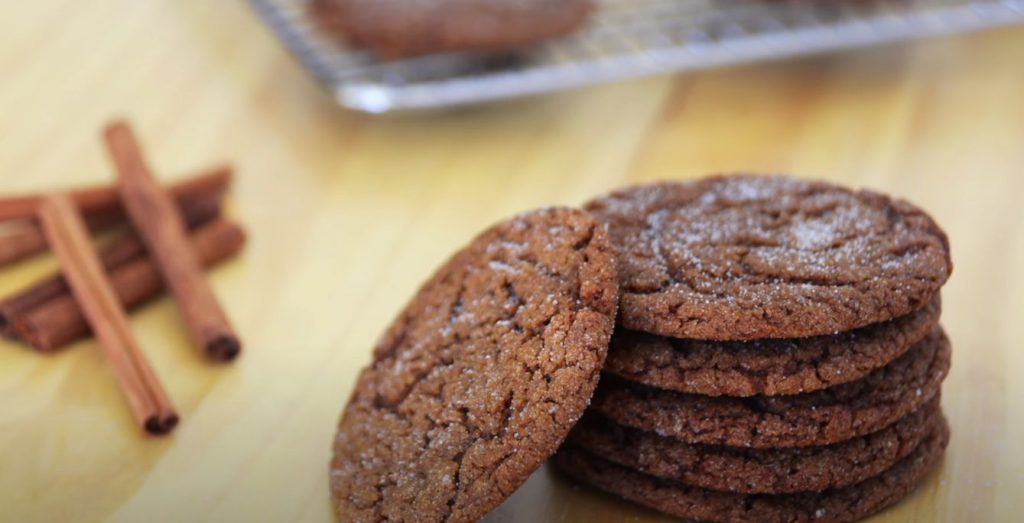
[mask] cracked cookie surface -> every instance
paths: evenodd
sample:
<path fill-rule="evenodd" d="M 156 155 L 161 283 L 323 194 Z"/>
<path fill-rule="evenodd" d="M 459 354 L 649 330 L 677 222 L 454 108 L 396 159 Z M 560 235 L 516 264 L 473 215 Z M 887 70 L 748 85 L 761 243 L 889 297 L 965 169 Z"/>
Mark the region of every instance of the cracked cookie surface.
<path fill-rule="evenodd" d="M 910 203 L 868 191 L 853 191 L 822 182 L 804 181 L 786 177 L 738 175 L 709 178 L 689 183 L 669 182 L 623 189 L 588 203 L 586 208 L 608 224 L 613 242 L 619 252 L 621 291 L 619 324 L 629 329 L 672 337 L 712 340 L 749 340 L 763 338 L 790 338 L 833 334 L 903 316 L 929 303 L 952 271 L 947 237 L 928 215 Z"/>
<path fill-rule="evenodd" d="M 614 323 L 617 295 L 615 258 L 604 228 L 583 211 L 554 208 L 523 214 L 488 229 L 445 263 L 422 287 L 376 345 L 372 364 L 362 371 L 339 424 L 330 471 L 332 495 L 336 511 L 343 521 L 476 521 L 514 492 L 556 449 L 584 411 L 598 381 Z"/>
<path fill-rule="evenodd" d="M 937 395 L 950 366 L 950 344 L 940 326 L 896 360 L 858 380 L 809 393 L 788 396 L 712 397 L 662 390 L 628 382 L 610 375 L 604 377 L 592 401 L 592 409 L 619 424 L 649 431 L 693 443 L 761 448 L 827 445 L 880 430 L 921 406 Z"/>
<path fill-rule="evenodd" d="M 312 13 L 327 30 L 342 35 L 356 45 L 369 48 L 386 58 L 398 58 L 451 51 L 495 51 L 508 50 L 572 32 L 582 26 L 594 8 L 589 0 L 315 0 L 311 3 Z"/>
<path fill-rule="evenodd" d="M 776 495 L 768 494 L 742 494 L 714 491 L 670 480 L 655 478 L 612 463 L 571 445 L 564 446 L 553 459 L 554 465 L 567 476 L 636 503 L 688 520 L 727 522 L 787 523 L 816 521 L 845 522 L 857 521 L 896 503 L 910 493 L 939 462 L 949 441 L 949 428 L 943 418 L 938 424 L 910 454 L 882 473 L 854 485 L 820 492 Z"/>
<path fill-rule="evenodd" d="M 832 335 L 802 338 L 743 341 L 710 341 L 669 338 L 619 328 L 613 335 L 605 370 L 628 380 L 658 388 L 712 396 L 788 395 L 809 392 L 859 379 L 897 358 L 933 330 L 938 323 L 941 310 L 940 298 L 935 298 L 925 307 L 894 320 Z"/>
<path fill-rule="evenodd" d="M 831 445 L 776 449 L 754 449 L 692 444 L 648 432 L 617 425 L 589 412 L 572 432 L 567 441 L 607 460 L 652 476 L 679 481 L 691 485 L 716 490 L 743 493 L 791 493 L 832 489 L 857 483 L 882 472 L 910 453 L 942 420 L 937 396 L 927 404 L 880 431 Z"/>

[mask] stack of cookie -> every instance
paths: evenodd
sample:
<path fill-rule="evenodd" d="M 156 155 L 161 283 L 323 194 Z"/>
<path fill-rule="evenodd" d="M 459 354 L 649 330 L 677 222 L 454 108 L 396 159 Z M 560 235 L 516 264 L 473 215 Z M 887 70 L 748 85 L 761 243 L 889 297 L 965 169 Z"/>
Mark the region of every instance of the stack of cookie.
<path fill-rule="evenodd" d="M 950 366 L 950 345 L 939 324 L 939 289 L 952 272 L 947 239 L 931 218 L 913 205 L 878 194 L 786 178 L 738 176 L 629 188 L 591 202 L 586 208 L 608 227 L 617 250 L 621 298 L 618 323 L 601 381 L 590 407 L 554 460 L 567 475 L 607 491 L 678 517 L 717 521 L 855 520 L 880 510 L 908 494 L 939 460 L 948 440 L 948 428 L 939 407 L 940 386 Z"/>

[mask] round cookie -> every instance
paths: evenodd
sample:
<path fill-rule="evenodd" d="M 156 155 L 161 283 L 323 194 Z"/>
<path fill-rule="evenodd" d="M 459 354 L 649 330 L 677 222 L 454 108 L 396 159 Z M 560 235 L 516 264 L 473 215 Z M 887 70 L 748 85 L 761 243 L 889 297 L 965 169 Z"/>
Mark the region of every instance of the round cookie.
<path fill-rule="evenodd" d="M 756 396 L 747 398 L 711 397 L 660 390 L 627 382 L 608 375 L 603 379 L 592 401 L 592 409 L 618 424 L 650 431 L 692 443 L 761 448 L 827 445 L 880 430 L 927 402 L 937 394 L 950 366 L 950 345 L 941 328 L 937 328 L 914 347 L 888 365 L 859 380 L 810 393 L 788 396 Z"/>
<path fill-rule="evenodd" d="M 574 446 L 563 447 L 553 460 L 555 466 L 569 477 L 634 502 L 683 519 L 716 522 L 755 522 L 759 523 L 809 521 L 849 522 L 864 518 L 894 504 L 912 492 L 941 459 L 949 438 L 949 430 L 944 419 L 913 452 L 889 469 L 858 484 L 822 492 L 777 495 L 765 494 L 741 494 L 713 491 L 669 480 L 654 478 L 604 460 Z"/>
<path fill-rule="evenodd" d="M 837 334 L 804 338 L 756 340 L 747 342 L 735 341 L 709 341 L 669 338 L 621 329 L 614 333 L 604 370 L 629 380 L 658 388 L 712 396 L 788 395 L 815 391 L 858 379 L 898 357 L 932 331 L 937 324 L 941 310 L 940 298 L 936 297 L 925 307 L 896 319 Z"/>
<path fill-rule="evenodd" d="M 885 471 L 911 452 L 942 420 L 937 396 L 927 404 L 888 427 L 865 436 L 826 446 L 776 449 L 752 449 L 690 444 L 636 429 L 616 425 L 593 414 L 587 414 L 570 435 L 568 441 L 606 460 L 652 476 L 679 481 L 686 484 L 714 490 L 753 494 L 760 493 L 776 494 L 826 490 L 854 484 Z"/>
<path fill-rule="evenodd" d="M 356 45 L 369 48 L 379 55 L 389 58 L 397 58 L 456 51 L 495 51 L 510 50 L 575 31 L 581 27 L 593 10 L 590 0 L 314 0 L 311 5 L 313 16 L 329 31 L 340 34 Z"/>
<path fill-rule="evenodd" d="M 617 299 L 615 260 L 605 229 L 583 211 L 555 207 L 524 214 L 490 228 L 447 261 L 420 289 L 375 347 L 372 363 L 362 371 L 343 414 L 333 446 L 330 480 L 334 506 L 342 521 L 474 521 L 496 507 L 554 452 L 585 409 L 597 383 L 613 326 Z"/>
<path fill-rule="evenodd" d="M 689 183 L 664 183 L 623 189 L 591 202 L 585 207 L 609 225 L 613 243 L 619 251 L 621 295 L 619 324 L 629 329 L 671 337 L 713 340 L 749 340 L 763 338 L 791 338 L 832 334 L 900 317 L 925 305 L 934 297 L 952 270 L 947 238 L 930 217 L 912 204 L 869 191 L 853 191 L 828 184 L 784 177 L 743 175 L 711 178 Z"/>

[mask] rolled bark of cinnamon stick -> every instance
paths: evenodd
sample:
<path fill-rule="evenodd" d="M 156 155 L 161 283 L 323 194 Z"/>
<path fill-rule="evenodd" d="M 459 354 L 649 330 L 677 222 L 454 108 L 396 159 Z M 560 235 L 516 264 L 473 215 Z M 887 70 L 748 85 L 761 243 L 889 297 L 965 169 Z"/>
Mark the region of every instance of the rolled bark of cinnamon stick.
<path fill-rule="evenodd" d="M 42 352 L 52 351 L 89 334 L 90 328 L 78 305 L 70 294 L 65 293 L 36 308 L 12 319 L 12 325 L 15 336 Z M 116 296 L 125 309 L 130 310 L 159 295 L 164 289 L 164 283 L 152 259 L 144 255 L 111 271 L 109 275 Z M 246 237 L 240 226 L 224 218 L 219 218 L 198 228 L 191 236 L 191 247 L 200 263 L 207 268 L 236 255 L 244 246 Z"/>
<path fill-rule="evenodd" d="M 32 284 L 16 293 L 0 300 L 0 334 L 10 337 L 16 337 L 13 326 L 16 319 L 46 302 L 69 292 L 66 279 L 58 272 Z M 109 272 L 146 254 L 145 247 L 133 232 L 127 232 L 101 250 L 100 258 L 105 270 Z M 202 199 L 188 200 L 182 202 L 182 217 L 190 231 L 214 219 L 220 214 L 222 193 L 217 193 L 206 196 Z"/>
<path fill-rule="evenodd" d="M 43 251 L 47 248 L 45 238 L 37 225 L 30 221 L 15 224 L 11 224 L 9 229 L 0 234 L 0 266 L 11 264 Z"/>
<path fill-rule="evenodd" d="M 18 223 L 12 224 L 9 230 L 0 235 L 0 267 L 16 263 L 48 250 L 48 246 L 43 232 L 37 223 L 31 220 L 22 220 Z M 101 232 L 124 222 L 123 214 L 107 211 L 84 218 L 90 232 Z M 187 195 L 185 199 L 179 200 L 179 204 L 185 206 L 191 203 L 191 195 Z"/>
<path fill-rule="evenodd" d="M 114 295 L 112 287 L 93 248 L 85 225 L 70 199 L 62 195 L 46 198 L 39 208 L 40 222 L 49 244 L 59 260 L 76 302 L 95 331 L 106 359 L 112 369 L 136 419 L 144 430 L 152 434 L 167 434 L 177 425 L 178 417 L 163 388 L 135 341 L 130 329 L 125 312 Z"/>
<path fill-rule="evenodd" d="M 125 122 L 117 121 L 106 127 L 104 135 L 108 150 L 117 172 L 122 203 L 132 224 L 146 246 L 167 287 L 175 299 L 195 343 L 205 355 L 214 360 L 227 361 L 234 359 L 241 350 L 242 345 L 230 322 L 205 279 L 200 265 L 190 248 L 186 232 L 170 197 L 157 182 L 146 165 L 140 148 L 129 126 Z"/>
<path fill-rule="evenodd" d="M 0 266 L 11 264 L 43 252 L 48 248 L 41 228 L 31 218 L 42 197 L 36 195 L 0 198 L 0 220 L 20 218 L 24 220 L 5 234 L 0 235 Z M 71 194 L 72 198 L 83 215 L 90 231 L 99 232 L 125 222 L 125 215 L 115 185 L 82 189 Z M 231 167 L 221 166 L 203 172 L 189 179 L 171 185 L 168 189 L 180 209 L 211 198 L 222 199 L 232 181 Z"/>
<path fill-rule="evenodd" d="M 123 220 L 125 216 L 123 207 L 116 185 L 104 185 L 73 190 L 68 194 L 80 213 L 89 223 L 94 215 L 108 215 L 112 217 L 119 217 Z M 225 164 L 204 170 L 189 178 L 169 185 L 168 191 L 178 200 L 197 194 L 208 194 L 225 191 L 231 183 L 233 169 Z M 19 219 L 35 219 L 38 207 L 45 197 L 38 194 L 0 198 L 0 221 Z"/>

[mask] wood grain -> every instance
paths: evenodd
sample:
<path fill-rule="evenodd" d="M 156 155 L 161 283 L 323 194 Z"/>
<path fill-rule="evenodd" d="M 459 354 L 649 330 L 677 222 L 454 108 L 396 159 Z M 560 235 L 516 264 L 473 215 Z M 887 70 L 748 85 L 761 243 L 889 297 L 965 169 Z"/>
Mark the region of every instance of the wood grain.
<path fill-rule="evenodd" d="M 954 343 L 953 368 L 942 399 L 954 431 L 945 464 L 910 498 L 877 521 L 1013 521 L 1024 493 L 1024 380 L 1021 321 L 1024 307 L 1024 69 L 1024 29 L 1007 29 L 933 41 L 631 82 L 483 107 L 401 118 L 372 118 L 339 111 L 270 36 L 242 2 L 96 0 L 0 3 L 0 64 L 7 73 L 0 87 L 0 190 L 6 193 L 113 180 L 96 133 L 111 116 L 129 116 L 146 139 L 149 164 L 163 178 L 221 161 L 234 161 L 238 175 L 229 210 L 246 225 L 252 240 L 243 256 L 211 273 L 211 282 L 249 350 L 231 366 L 211 365 L 194 352 L 171 300 L 162 300 L 133 315 L 131 324 L 184 420 L 170 439 L 140 438 L 93 341 L 83 342 L 49 357 L 0 341 L 0 521 L 331 521 L 326 469 L 335 422 L 375 339 L 420 283 L 444 258 L 486 225 L 518 211 L 549 204 L 574 204 L 624 183 L 735 170 L 782 171 L 884 190 L 913 200 L 932 212 L 953 240 L 955 272 L 944 294 L 944 323 Z M 663 521 L 649 512 L 569 484 L 544 469 L 495 514 L 490 521 Z M 15 289 L 55 267 L 50 258 L 3 270 L 0 292 Z"/>

